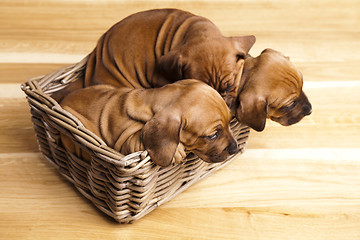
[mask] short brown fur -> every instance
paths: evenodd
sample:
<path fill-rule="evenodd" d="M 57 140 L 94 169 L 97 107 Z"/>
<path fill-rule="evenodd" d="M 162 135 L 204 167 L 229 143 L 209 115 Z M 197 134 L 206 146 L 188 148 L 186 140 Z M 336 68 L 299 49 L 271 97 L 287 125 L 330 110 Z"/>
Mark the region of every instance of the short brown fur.
<path fill-rule="evenodd" d="M 77 90 L 69 95 L 61 102 L 61 106 L 76 117 L 91 131 L 100 137 L 111 147 L 125 155 L 137 151 L 147 150 L 152 160 L 160 166 L 167 166 L 172 163 L 180 163 L 185 156 L 185 149 L 193 152 L 207 162 L 220 162 L 225 160 L 232 154 L 237 153 L 237 144 L 230 129 L 229 123 L 231 119 L 230 111 L 220 95 L 216 91 L 206 84 L 196 80 L 183 80 L 160 88 L 150 89 L 135 89 L 123 88 L 119 89 L 108 85 L 99 85 Z M 64 134 L 61 139 L 68 150 L 79 153 L 79 152 Z"/>
<path fill-rule="evenodd" d="M 100 39 L 95 49 L 90 55 L 86 68 L 85 79 L 80 79 L 62 90 L 55 93 L 53 97 L 59 101 L 70 92 L 80 88 L 100 84 L 108 84 L 119 88 L 123 87 L 132 88 L 146 88 L 159 87 L 183 79 L 198 79 L 210 85 L 220 93 L 229 107 L 233 109 L 236 98 L 245 57 L 255 42 L 255 36 L 229 37 L 223 36 L 220 31 L 212 22 L 207 19 L 182 10 L 174 9 L 155 9 L 134 14 L 122 20 L 109 29 Z"/>

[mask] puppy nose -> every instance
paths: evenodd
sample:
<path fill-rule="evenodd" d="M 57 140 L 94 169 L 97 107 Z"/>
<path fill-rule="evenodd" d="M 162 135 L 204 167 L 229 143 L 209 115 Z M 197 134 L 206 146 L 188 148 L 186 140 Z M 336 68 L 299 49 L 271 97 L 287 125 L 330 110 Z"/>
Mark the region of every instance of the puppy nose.
<path fill-rule="evenodd" d="M 229 146 L 228 144 L 227 150 L 230 155 L 234 154 L 238 152 L 238 146 L 236 142 L 232 142 Z"/>
<path fill-rule="evenodd" d="M 303 106 L 303 114 L 306 116 L 311 114 L 312 112 L 312 108 L 311 104 L 307 104 Z"/>

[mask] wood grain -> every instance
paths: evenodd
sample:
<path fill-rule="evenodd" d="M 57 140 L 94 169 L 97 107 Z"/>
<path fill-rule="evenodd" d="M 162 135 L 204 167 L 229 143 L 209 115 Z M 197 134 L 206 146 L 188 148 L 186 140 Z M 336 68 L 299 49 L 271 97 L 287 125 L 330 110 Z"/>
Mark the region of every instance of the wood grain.
<path fill-rule="evenodd" d="M 0 5 L 0 232 L 0 239 L 245 239 L 360 240 L 360 32 L 360 2 L 356 0 L 289 1 L 206 0 L 165 1 L 85 0 L 70 1 L 50 0 L 25 1 L 17 0 L 1 0 Z M 268 47 L 274 48 L 289 56 L 305 77 L 304 89 L 313 105 L 313 114 L 294 126 L 287 127 L 268 121 L 265 131 L 260 133 L 252 131 L 246 153 L 210 177 L 203 180 L 137 222 L 129 225 L 120 225 L 100 212 L 85 199 L 40 155 L 31 125 L 29 107 L 19 85 L 32 76 L 42 75 L 79 60 L 92 50 L 101 34 L 116 22 L 130 14 L 146 9 L 172 7 L 181 8 L 209 18 L 217 24 L 225 36 L 251 34 L 257 35 L 257 42 L 251 52 L 255 56 Z"/>

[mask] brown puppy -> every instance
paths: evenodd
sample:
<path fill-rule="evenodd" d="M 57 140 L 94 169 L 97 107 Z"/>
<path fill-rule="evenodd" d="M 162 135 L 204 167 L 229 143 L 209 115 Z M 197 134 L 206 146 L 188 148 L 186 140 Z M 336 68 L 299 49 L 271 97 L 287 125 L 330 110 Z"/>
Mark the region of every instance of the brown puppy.
<path fill-rule="evenodd" d="M 250 48 L 255 42 L 255 36 L 233 37 L 224 37 L 216 26 L 208 19 L 183 11 L 175 9 L 157 9 L 134 14 L 122 20 L 109 29 L 100 39 L 95 49 L 91 54 L 86 67 L 85 80 L 79 80 L 54 95 L 55 99 L 59 100 L 69 92 L 79 88 L 100 84 L 108 84 L 116 87 L 143 88 L 159 87 L 183 79 L 198 79 L 210 85 L 219 92 L 230 108 L 236 99 L 244 60 Z"/>
<path fill-rule="evenodd" d="M 65 97 L 61 104 L 63 108 L 71 113 L 81 121 L 85 127 L 103 139 L 108 146 L 126 155 L 135 151 L 147 150 L 152 160 L 160 166 L 168 166 L 173 162 L 178 163 L 182 161 L 185 156 L 184 148 L 196 154 L 206 162 L 220 162 L 237 152 L 238 148 L 229 125 L 231 118 L 230 111 L 218 92 L 206 84 L 196 80 L 183 80 L 160 88 L 144 89 L 115 88 L 108 85 L 99 85 L 78 90 Z M 66 148 L 71 151 L 75 151 L 68 138 L 63 135 L 62 140 Z"/>
<path fill-rule="evenodd" d="M 271 49 L 265 49 L 258 57 L 254 58 L 250 56 L 246 58 L 242 76 L 241 85 L 238 97 L 238 106 L 236 112 L 236 116 L 239 121 L 258 131 L 262 131 L 265 126 L 267 117 L 285 126 L 294 124 L 301 120 L 305 115 L 310 115 L 312 111 L 312 107 L 308 99 L 302 90 L 303 82 L 303 78 L 301 74 L 290 61 L 288 57 L 286 57 L 281 53 Z"/>

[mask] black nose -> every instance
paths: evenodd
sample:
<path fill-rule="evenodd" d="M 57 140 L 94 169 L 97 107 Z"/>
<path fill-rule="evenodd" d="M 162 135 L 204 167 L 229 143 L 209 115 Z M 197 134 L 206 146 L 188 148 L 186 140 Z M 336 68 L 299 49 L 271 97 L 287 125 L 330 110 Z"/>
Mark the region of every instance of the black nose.
<path fill-rule="evenodd" d="M 236 142 L 231 143 L 229 146 L 228 144 L 227 150 L 230 155 L 234 154 L 238 152 L 238 146 Z"/>
<path fill-rule="evenodd" d="M 312 112 L 312 108 L 311 104 L 307 104 L 303 106 L 303 110 L 302 110 L 304 115 L 306 116 L 311 114 Z"/>

